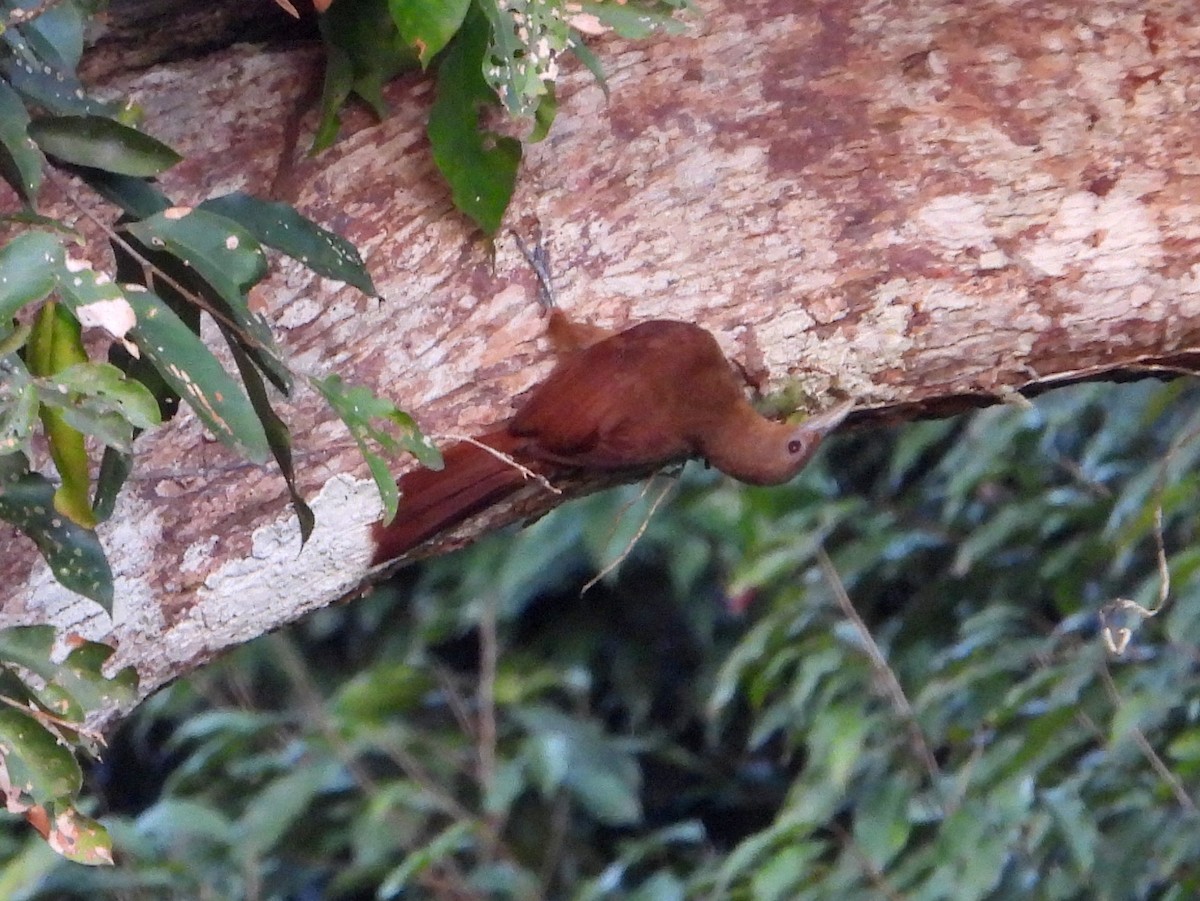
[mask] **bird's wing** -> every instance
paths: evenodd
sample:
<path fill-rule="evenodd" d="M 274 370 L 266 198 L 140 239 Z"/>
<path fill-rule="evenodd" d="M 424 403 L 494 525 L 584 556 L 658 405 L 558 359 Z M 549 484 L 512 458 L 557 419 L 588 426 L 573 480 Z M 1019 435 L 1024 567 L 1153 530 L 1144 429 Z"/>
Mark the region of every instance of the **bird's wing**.
<path fill-rule="evenodd" d="M 642 340 L 620 340 L 623 336 L 604 341 L 566 359 L 533 394 L 508 425 L 511 433 L 528 441 L 524 449 L 533 456 L 560 463 L 597 468 L 619 468 L 660 463 L 686 455 L 689 451 L 663 416 L 662 385 L 646 374 L 653 372 L 653 359 L 663 350 L 655 335 L 649 334 Z"/>

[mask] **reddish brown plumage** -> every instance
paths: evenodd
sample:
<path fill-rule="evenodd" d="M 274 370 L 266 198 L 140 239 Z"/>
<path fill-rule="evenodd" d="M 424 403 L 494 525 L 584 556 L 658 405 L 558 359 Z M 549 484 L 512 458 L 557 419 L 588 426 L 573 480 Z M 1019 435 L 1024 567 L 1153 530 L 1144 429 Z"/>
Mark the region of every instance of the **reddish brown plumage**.
<path fill-rule="evenodd" d="M 764 419 L 745 399 L 743 380 L 728 362 L 711 334 L 694 324 L 665 320 L 648 321 L 614 335 L 586 326 L 574 326 L 556 309 L 550 320 L 550 334 L 560 354 L 558 365 L 503 427 L 477 439 L 544 477 L 572 469 L 607 470 L 644 469 L 700 456 L 725 473 L 751 484 L 778 484 L 793 477 L 814 453 L 822 437 L 842 421 L 851 406 L 847 403 L 796 426 Z M 417 469 L 403 475 L 398 482 L 402 497 L 397 517 L 391 524 L 375 526 L 375 564 L 397 557 L 433 535 L 460 522 L 528 483 L 526 474 L 485 449 L 460 442 L 446 450 L 444 470 Z"/>

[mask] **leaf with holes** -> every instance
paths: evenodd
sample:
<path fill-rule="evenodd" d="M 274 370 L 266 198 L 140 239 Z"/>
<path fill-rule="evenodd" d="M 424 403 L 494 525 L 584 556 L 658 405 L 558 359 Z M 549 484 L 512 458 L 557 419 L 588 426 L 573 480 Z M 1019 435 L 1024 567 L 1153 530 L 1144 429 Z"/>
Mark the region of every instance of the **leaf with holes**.
<path fill-rule="evenodd" d="M 583 2 L 579 4 L 580 14 L 593 17 L 603 28 L 610 29 L 625 39 L 638 40 L 648 37 L 657 31 L 673 34 L 680 34 L 687 26 L 673 17 L 676 12 L 690 10 L 691 2 L 666 2 L 660 1 L 642 4 L 603 2 Z"/>
<path fill-rule="evenodd" d="M 32 379 L 20 358 L 14 351 L 0 358 L 0 457 L 18 452 L 27 456 L 32 453 L 31 443 L 38 419 L 39 401 L 38 393 Z"/>
<path fill-rule="evenodd" d="M 0 250 L 0 336 L 5 333 L 13 316 L 21 307 L 45 298 L 57 285 L 57 270 L 63 259 L 62 245 L 56 237 L 41 231 L 30 231 L 18 235 Z"/>
<path fill-rule="evenodd" d="M 240 225 L 222 215 L 202 209 L 174 207 L 139 221 L 129 223 L 125 228 L 147 247 L 165 250 L 178 258 L 213 286 L 227 303 L 238 306 L 245 306 L 245 292 L 264 278 L 267 272 L 267 263 L 259 242 Z M 255 317 L 257 325 L 265 325 L 259 317 Z"/>
<path fill-rule="evenodd" d="M 104 676 L 103 666 L 115 651 L 112 647 L 97 642 L 79 641 L 62 662 L 56 663 L 52 659 L 56 631 L 50 625 L 12 627 L 0 631 L 0 663 L 14 663 L 39 677 L 41 685 L 25 684 L 25 690 L 53 714 L 70 722 L 82 723 L 87 712 L 118 703 L 135 701 L 138 682 L 136 672 L 132 667 L 123 668 L 111 678 Z"/>
<path fill-rule="evenodd" d="M 558 76 L 558 56 L 570 43 L 571 33 L 559 4 L 553 0 L 506 0 L 502 3 L 494 0 L 482 0 L 478 7 L 485 12 L 491 27 L 491 38 L 482 62 L 484 76 L 510 114 L 517 116 L 532 116 L 542 98 L 552 87 Z"/>
<path fill-rule="evenodd" d="M 219 316 L 227 320 L 221 324 L 234 332 L 241 346 L 280 390 L 287 394 L 291 387 L 291 373 L 281 359 L 269 326 L 265 319 L 249 308 L 247 291 L 265 277 L 267 270 L 266 258 L 259 243 L 249 231 L 225 216 L 204 209 L 172 208 L 146 219 L 128 224 L 125 229 L 146 249 L 150 260 L 184 287 L 206 298 Z M 187 298 L 180 296 L 177 303 L 190 304 Z M 154 255 L 156 251 L 166 253 L 160 258 Z M 165 299 L 171 299 L 164 289 Z"/>
<path fill-rule="evenodd" d="M 113 866 L 112 840 L 105 828 L 97 821 L 81 813 L 73 806 L 60 804 L 55 807 L 56 813 L 50 823 L 50 828 L 46 838 L 47 843 L 55 852 L 76 863 L 92 866 L 102 865 Z"/>
<path fill-rule="evenodd" d="M 65 746 L 30 713 L 5 706 L 0 708 L 0 787 L 10 811 L 18 812 L 35 804 L 48 804 L 60 798 L 74 797 L 80 789 L 82 782 L 81 770 L 70 748 Z"/>

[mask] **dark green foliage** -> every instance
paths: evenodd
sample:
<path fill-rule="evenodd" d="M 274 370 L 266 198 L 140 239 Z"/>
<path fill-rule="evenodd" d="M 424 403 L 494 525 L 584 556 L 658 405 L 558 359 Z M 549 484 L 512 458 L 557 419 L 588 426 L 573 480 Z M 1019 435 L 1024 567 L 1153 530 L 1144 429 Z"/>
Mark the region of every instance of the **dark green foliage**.
<path fill-rule="evenodd" d="M 1199 891 L 1200 687 L 1193 625 L 1200 617 L 1194 516 L 1199 390 L 1184 381 L 1070 388 L 1043 398 L 1031 412 L 1013 408 L 843 438 L 790 486 L 748 490 L 695 468 L 651 522 L 620 570 L 580 597 L 582 585 L 624 548 L 654 501 L 633 487 L 569 505 L 525 531 L 403 573 L 394 586 L 240 650 L 224 663 L 151 698 L 115 745 L 109 770 L 92 774 L 122 865 L 100 877 L 58 864 L 15 898 L 260 897 L 575 899 L 1183 899 Z M 1119 659 L 1102 642 L 1098 611 L 1119 596 L 1153 607 L 1160 592 L 1153 525 L 1160 494 L 1172 592 L 1161 616 L 1131 619 L 1132 644 Z M 823 544 L 870 637 L 848 618 L 815 558 Z M 132 772 L 147 773 L 149 797 L 127 799 Z"/>
<path fill-rule="evenodd" d="M 27 132 L 43 152 L 61 161 L 133 177 L 152 177 L 158 175 L 183 159 L 175 151 L 150 136 L 108 117 L 96 115 L 71 115 L 42 118 L 28 125 Z"/>
<path fill-rule="evenodd" d="M 512 193 L 522 153 L 521 143 L 513 138 L 487 132 L 480 126 L 481 111 L 497 103 L 496 95 L 486 80 L 481 67 L 490 32 L 488 23 L 481 12 L 471 12 L 452 47 L 446 54 L 439 65 L 437 94 L 430 112 L 427 131 L 436 164 L 451 188 L 454 204 L 490 236 L 497 231 Z"/>
<path fill-rule="evenodd" d="M 130 703 L 136 694 L 137 678 L 131 667 L 111 675 L 103 671 L 113 648 L 77 639 L 61 663 L 50 660 L 56 634 L 51 626 L 13 627 L 0 632 L 0 695 L 6 703 L 0 707 L 0 786 L 8 812 L 28 815 L 33 823 L 39 821 L 50 845 L 70 860 L 89 865 L 112 863 L 111 841 L 105 829 L 74 807 L 83 776 L 73 748 L 81 746 L 94 756 L 99 748 L 98 737 L 84 729 L 84 712 L 107 703 Z"/>

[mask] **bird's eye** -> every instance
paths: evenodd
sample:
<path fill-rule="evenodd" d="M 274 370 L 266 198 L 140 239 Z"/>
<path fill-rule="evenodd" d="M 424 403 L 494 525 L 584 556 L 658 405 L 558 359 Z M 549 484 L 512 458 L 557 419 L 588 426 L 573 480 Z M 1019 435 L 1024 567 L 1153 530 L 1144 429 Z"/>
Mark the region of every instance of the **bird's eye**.
<path fill-rule="evenodd" d="M 788 452 L 791 454 L 796 454 L 800 452 L 802 448 L 802 442 L 798 440 L 790 440 L 787 446 Z"/>

